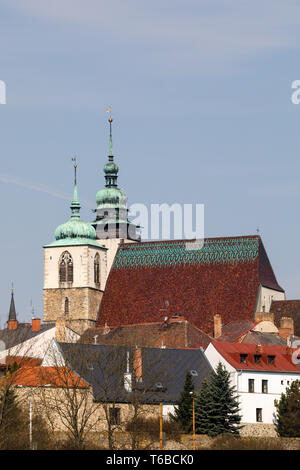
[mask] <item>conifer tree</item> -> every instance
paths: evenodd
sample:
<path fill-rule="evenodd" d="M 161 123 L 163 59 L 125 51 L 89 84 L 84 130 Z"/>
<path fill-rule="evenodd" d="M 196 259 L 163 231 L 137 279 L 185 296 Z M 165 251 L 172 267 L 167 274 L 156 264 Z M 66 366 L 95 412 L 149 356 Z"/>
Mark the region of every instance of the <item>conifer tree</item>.
<path fill-rule="evenodd" d="M 173 417 L 174 420 L 178 422 L 181 427 L 183 431 L 189 433 L 192 429 L 193 402 L 194 385 L 190 371 L 187 371 L 185 381 L 184 388 L 177 403 Z"/>
<path fill-rule="evenodd" d="M 202 383 L 200 389 L 196 394 L 195 401 L 195 426 L 197 434 L 206 434 L 209 426 L 209 413 L 210 407 L 209 403 L 210 399 L 210 385 L 209 380 L 205 379 Z"/>
<path fill-rule="evenodd" d="M 276 419 L 276 423 L 275 427 L 277 432 L 280 437 L 300 437 L 300 384 L 299 379 L 291 383 L 290 387 L 287 388 L 285 393 L 282 393 L 281 397 L 279 401 L 275 400 L 275 405 L 277 412 Z"/>
<path fill-rule="evenodd" d="M 238 399 L 235 392 L 235 388 L 230 385 L 230 374 L 220 362 L 213 373 L 210 382 L 203 385 L 200 390 L 197 401 L 199 409 L 196 408 L 198 431 L 209 435 L 213 437 L 222 434 L 228 434 L 239 435 L 241 417 L 239 413 L 239 406 Z"/>

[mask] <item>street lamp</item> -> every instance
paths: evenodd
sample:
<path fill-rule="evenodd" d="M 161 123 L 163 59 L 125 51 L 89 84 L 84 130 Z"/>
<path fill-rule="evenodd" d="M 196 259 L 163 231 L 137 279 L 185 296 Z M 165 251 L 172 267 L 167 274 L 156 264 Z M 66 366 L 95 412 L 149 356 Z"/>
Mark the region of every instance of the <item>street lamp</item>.
<path fill-rule="evenodd" d="M 193 409 L 193 450 L 195 450 L 195 402 L 194 393 L 192 390 L 190 393 L 191 397 L 192 395 Z"/>

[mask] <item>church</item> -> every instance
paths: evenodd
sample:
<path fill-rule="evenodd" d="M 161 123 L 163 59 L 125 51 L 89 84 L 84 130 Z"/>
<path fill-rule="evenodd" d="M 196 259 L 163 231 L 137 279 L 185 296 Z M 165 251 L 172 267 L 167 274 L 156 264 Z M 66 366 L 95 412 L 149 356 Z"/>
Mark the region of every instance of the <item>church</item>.
<path fill-rule="evenodd" d="M 90 328 L 107 325 L 112 326 L 162 321 L 165 316 L 183 317 L 209 335 L 213 333 L 214 316 L 220 314 L 225 324 L 239 320 L 252 320 L 256 312 L 269 312 L 273 301 L 285 301 L 285 292 L 277 281 L 262 241 L 259 235 L 212 238 L 205 239 L 203 247 L 198 250 L 187 250 L 186 240 L 141 241 L 138 227 L 128 220 L 127 195 L 118 185 L 119 168 L 115 161 L 112 143 L 112 118 L 110 117 L 109 151 L 108 160 L 104 165 L 105 187 L 96 193 L 95 220 L 86 223 L 80 219 L 80 205 L 77 189 L 77 166 L 74 162 L 74 185 L 70 219 L 56 228 L 54 241 L 44 246 L 44 306 L 43 321 L 45 325 L 55 323 L 57 319 L 64 319 L 72 330 L 80 334 Z"/>

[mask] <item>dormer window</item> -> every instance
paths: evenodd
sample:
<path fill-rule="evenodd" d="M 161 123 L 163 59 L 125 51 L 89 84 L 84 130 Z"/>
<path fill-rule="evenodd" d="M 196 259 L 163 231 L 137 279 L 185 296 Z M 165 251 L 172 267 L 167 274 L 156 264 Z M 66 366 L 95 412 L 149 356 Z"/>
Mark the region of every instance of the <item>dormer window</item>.
<path fill-rule="evenodd" d="M 268 364 L 269 364 L 273 365 L 275 361 L 275 356 L 273 355 L 268 355 Z"/>
<path fill-rule="evenodd" d="M 248 354 L 240 354 L 240 363 L 246 363 L 247 361 Z"/>
<path fill-rule="evenodd" d="M 257 354 L 255 354 L 254 357 L 254 362 L 255 364 L 259 364 L 261 359 L 261 355 Z"/>

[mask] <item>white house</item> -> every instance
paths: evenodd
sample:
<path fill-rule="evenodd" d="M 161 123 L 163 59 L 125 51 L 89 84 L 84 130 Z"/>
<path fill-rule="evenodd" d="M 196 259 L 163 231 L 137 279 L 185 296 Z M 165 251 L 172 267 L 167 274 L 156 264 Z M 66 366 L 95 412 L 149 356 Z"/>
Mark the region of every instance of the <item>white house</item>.
<path fill-rule="evenodd" d="M 275 412 L 274 400 L 279 400 L 281 395 L 294 380 L 300 379 L 300 349 L 290 348 L 285 346 L 263 345 L 214 341 L 207 347 L 205 354 L 211 365 L 215 369 L 220 361 L 231 374 L 232 384 L 236 389 L 239 399 L 242 418 L 242 423 L 248 424 L 244 428 L 244 434 L 274 434 Z"/>

